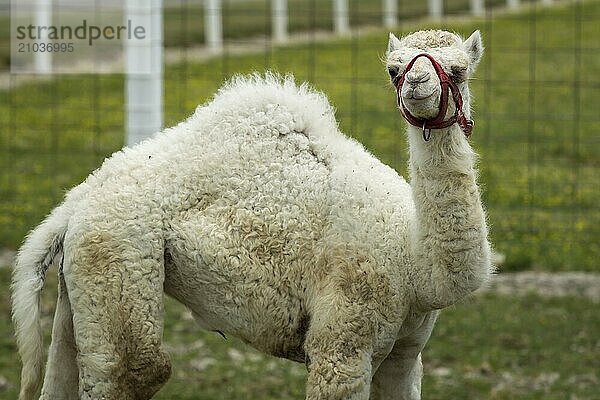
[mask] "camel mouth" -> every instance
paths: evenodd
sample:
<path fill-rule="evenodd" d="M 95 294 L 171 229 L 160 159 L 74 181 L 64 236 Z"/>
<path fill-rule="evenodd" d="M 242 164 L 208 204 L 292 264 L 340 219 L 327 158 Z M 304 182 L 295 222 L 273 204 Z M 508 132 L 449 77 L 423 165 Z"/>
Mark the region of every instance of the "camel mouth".
<path fill-rule="evenodd" d="M 410 96 L 409 96 L 406 98 L 405 99 L 409 101 L 420 101 L 428 99 L 433 96 L 436 92 L 436 90 L 432 90 L 429 94 L 417 94 L 413 91 Z"/>
<path fill-rule="evenodd" d="M 401 96 L 402 102 L 409 112 L 413 115 L 418 118 L 430 119 L 437 115 L 439 108 L 440 91 L 438 87 L 421 87 L 417 89 L 413 87 L 405 87 L 402 89 Z"/>
<path fill-rule="evenodd" d="M 417 86 L 404 84 L 399 94 L 404 102 L 413 104 L 413 105 L 417 106 L 421 103 L 427 102 L 428 103 L 436 101 L 435 97 L 440 93 L 439 86 L 435 85 L 421 85 Z"/>

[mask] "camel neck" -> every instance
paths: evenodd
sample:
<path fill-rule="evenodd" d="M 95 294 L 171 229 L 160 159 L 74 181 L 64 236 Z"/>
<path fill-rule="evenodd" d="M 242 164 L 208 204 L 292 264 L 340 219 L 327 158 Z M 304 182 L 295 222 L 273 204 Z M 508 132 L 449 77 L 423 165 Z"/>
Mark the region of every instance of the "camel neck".
<path fill-rule="evenodd" d="M 408 131 L 410 154 L 410 166 L 411 174 L 418 173 L 427 178 L 443 177 L 454 174 L 474 174 L 474 167 L 476 156 L 460 128 L 456 123 L 450 127 L 443 129 L 438 129 L 431 131 L 430 141 L 423 140 L 422 129 L 411 126 L 408 127 Z"/>
<path fill-rule="evenodd" d="M 486 280 L 490 270 L 489 248 L 485 218 L 476 181 L 475 162 L 476 156 L 458 127 L 455 132 L 452 128 L 432 132 L 432 139 L 427 142 L 423 141 L 420 130 L 409 131 L 410 151 L 410 175 L 415 211 L 415 219 L 411 225 L 413 248 L 415 252 L 414 262 L 417 274 L 417 295 L 423 308 L 429 309 L 440 308 L 453 303 L 468 294 Z"/>

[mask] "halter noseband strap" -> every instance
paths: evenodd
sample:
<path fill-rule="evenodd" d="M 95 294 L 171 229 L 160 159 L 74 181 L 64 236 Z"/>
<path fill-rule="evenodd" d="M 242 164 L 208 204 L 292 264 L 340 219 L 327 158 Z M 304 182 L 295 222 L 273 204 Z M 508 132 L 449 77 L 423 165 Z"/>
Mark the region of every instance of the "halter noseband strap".
<path fill-rule="evenodd" d="M 430 139 L 430 134 L 426 135 L 426 130 L 447 128 L 457 122 L 467 138 L 471 135 L 474 124 L 473 120 L 466 118 L 463 112 L 463 101 L 460 91 L 454 82 L 448 76 L 436 60 L 430 55 L 426 53 L 421 53 L 416 56 L 410 61 L 405 70 L 396 84 L 398 105 L 405 119 L 412 125 L 423 129 L 423 137 L 426 141 Z M 406 108 L 401 97 L 401 90 L 406 75 L 419 57 L 425 57 L 430 60 L 440 81 L 441 91 L 439 110 L 437 116 L 432 119 L 424 119 L 413 116 Z M 448 92 L 450 88 L 456 108 L 454 115 L 448 119 L 444 121 L 448 107 Z"/>

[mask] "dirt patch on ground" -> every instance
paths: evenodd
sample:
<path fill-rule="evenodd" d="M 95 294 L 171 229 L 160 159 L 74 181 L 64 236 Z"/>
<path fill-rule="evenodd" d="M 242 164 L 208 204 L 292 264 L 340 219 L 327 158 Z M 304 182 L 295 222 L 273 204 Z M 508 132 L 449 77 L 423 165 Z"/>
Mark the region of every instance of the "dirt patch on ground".
<path fill-rule="evenodd" d="M 496 274 L 487 287 L 479 291 L 480 293 L 487 292 L 493 292 L 502 295 L 517 295 L 536 294 L 545 297 L 559 297 L 574 296 L 587 298 L 595 302 L 600 302 L 600 274 L 595 273 L 577 272 L 559 272 L 553 273 L 549 272 L 527 271 L 522 272 Z"/>

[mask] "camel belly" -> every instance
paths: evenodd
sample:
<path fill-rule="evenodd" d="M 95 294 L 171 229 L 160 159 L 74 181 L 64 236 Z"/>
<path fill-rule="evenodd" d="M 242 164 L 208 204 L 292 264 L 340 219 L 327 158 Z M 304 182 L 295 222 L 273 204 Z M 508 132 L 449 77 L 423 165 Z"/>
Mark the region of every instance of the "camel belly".
<path fill-rule="evenodd" d="M 287 359 L 298 362 L 305 362 L 304 342 L 309 322 L 309 317 L 305 314 L 300 314 L 290 320 L 280 320 L 268 319 L 269 316 L 256 322 L 251 326 L 239 327 L 241 326 L 232 326 L 231 322 L 220 319 L 214 315 L 201 315 L 193 312 L 194 318 L 200 327 L 206 330 L 220 333 L 227 337 L 230 335 L 239 338 L 247 344 L 262 352 L 278 357 Z M 262 332 L 262 334 L 257 334 L 257 332 Z"/>
<path fill-rule="evenodd" d="M 291 212 L 284 203 L 281 209 L 272 214 L 261 214 L 260 210 L 250 210 L 228 206 L 214 205 L 203 210 L 189 210 L 181 218 L 171 221 L 166 242 L 164 291 L 188 307 L 201 327 L 210 331 L 218 331 L 237 337 L 263 352 L 297 361 L 304 361 L 304 339 L 309 323 L 306 307 L 305 288 L 312 285 L 307 276 L 313 275 L 316 264 L 314 247 L 318 245 L 323 217 L 307 212 Z"/>
<path fill-rule="evenodd" d="M 305 337 L 309 324 L 309 317 L 305 309 L 303 300 L 291 294 L 290 288 L 276 287 L 254 280 L 233 280 L 226 284 L 220 279 L 208 273 L 203 273 L 197 270 L 195 276 L 191 277 L 170 262 L 165 265 L 166 272 L 164 288 L 166 293 L 189 308 L 199 326 L 204 330 L 219 332 L 228 336 L 234 336 L 262 352 L 303 363 L 305 358 L 303 348 Z M 206 266 L 199 266 L 200 271 Z"/>

